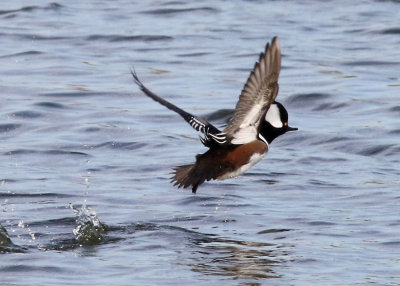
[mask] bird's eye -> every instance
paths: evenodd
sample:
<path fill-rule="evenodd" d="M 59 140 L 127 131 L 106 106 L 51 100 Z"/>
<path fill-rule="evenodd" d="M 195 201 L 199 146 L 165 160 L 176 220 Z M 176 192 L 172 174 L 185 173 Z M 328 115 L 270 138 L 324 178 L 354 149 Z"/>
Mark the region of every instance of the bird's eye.
<path fill-rule="evenodd" d="M 288 126 L 288 122 L 286 122 L 285 121 L 284 126 Z"/>

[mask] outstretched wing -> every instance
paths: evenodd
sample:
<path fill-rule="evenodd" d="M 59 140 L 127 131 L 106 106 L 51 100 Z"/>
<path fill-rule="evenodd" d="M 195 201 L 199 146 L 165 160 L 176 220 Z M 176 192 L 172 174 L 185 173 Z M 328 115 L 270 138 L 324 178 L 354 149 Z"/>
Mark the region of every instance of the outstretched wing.
<path fill-rule="evenodd" d="M 261 121 L 278 94 L 278 79 L 281 67 L 281 52 L 278 38 L 274 37 L 271 44 L 267 43 L 264 53 L 260 54 L 259 60 L 255 65 L 242 91 L 237 104 L 233 118 L 224 131 L 226 134 L 228 142 L 232 144 L 244 144 L 257 139 L 259 125 Z"/>
<path fill-rule="evenodd" d="M 214 144 L 223 144 L 226 142 L 226 138 L 225 133 L 222 132 L 214 126 L 205 120 L 199 117 L 193 115 L 183 110 L 169 102 L 158 96 L 151 91 L 142 84 L 137 75 L 134 69 L 132 67 L 131 72 L 135 82 L 144 93 L 151 98 L 156 101 L 168 108 L 176 112 L 196 130 L 203 133 L 204 137 L 200 137 L 201 142 L 206 146 L 210 147 Z"/>

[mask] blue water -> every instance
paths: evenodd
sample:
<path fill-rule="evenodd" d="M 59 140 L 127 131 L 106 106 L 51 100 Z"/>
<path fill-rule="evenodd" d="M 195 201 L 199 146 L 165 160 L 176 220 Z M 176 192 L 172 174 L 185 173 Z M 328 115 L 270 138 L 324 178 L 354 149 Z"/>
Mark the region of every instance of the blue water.
<path fill-rule="evenodd" d="M 242 1 L 41 1 L 13 1 L 0 4 L 0 85 L 1 89 L 0 122 L 0 285 L 275 285 L 400 285 L 400 164 L 400 1 L 394 1 Z M 189 190 L 178 190 L 169 183 L 171 167 L 193 162 L 195 154 L 205 152 L 195 132 L 177 115 L 144 96 L 133 83 L 129 70 L 133 65 L 144 83 L 155 92 L 188 111 L 203 117 L 220 127 L 228 120 L 247 76 L 265 45 L 275 35 L 279 36 L 283 55 L 279 99 L 288 109 L 290 124 L 300 130 L 286 134 L 274 141 L 266 158 L 238 179 L 203 184 L 193 196 Z"/>

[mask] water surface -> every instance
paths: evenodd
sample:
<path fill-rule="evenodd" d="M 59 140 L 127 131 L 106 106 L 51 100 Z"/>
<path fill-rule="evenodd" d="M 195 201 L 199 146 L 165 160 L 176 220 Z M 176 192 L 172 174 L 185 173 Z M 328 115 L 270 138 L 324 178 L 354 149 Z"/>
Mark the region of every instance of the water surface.
<path fill-rule="evenodd" d="M 309 1 L 298 3 L 283 1 L 103 1 L 40 1 L 17 1 L 0 5 L 0 21 L 2 44 L 0 51 L 1 92 L 0 123 L 0 169 L 0 274 L 2 285 L 199 285 L 369 285 L 400 285 L 399 153 L 400 117 L 399 97 L 400 89 L 400 5 L 398 1 L 363 1 L 353 4 L 347 1 Z M 133 83 L 130 72 L 133 65 L 144 83 L 155 92 L 190 112 L 206 118 L 221 128 L 229 118 L 245 81 L 266 42 L 279 35 L 283 54 L 279 99 L 290 112 L 290 124 L 300 129 L 275 140 L 267 157 L 243 176 L 227 181 L 205 183 L 194 196 L 187 190 L 178 190 L 168 183 L 172 167 L 193 162 L 195 154 L 205 152 L 196 133 L 175 114 L 145 97 Z"/>

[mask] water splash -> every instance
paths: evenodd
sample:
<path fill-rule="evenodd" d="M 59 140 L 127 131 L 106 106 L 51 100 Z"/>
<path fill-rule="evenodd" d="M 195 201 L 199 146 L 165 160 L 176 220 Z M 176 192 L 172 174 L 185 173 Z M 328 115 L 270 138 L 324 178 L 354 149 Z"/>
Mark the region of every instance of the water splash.
<path fill-rule="evenodd" d="M 6 229 L 0 224 L 0 253 L 8 253 L 12 252 L 16 253 L 19 252 L 23 252 L 27 249 L 18 246 L 13 243 Z"/>
<path fill-rule="evenodd" d="M 18 223 L 18 227 L 22 229 L 26 229 L 27 230 L 29 235 L 30 235 L 32 241 L 35 241 L 36 239 L 35 234 L 29 226 L 30 225 L 28 225 L 22 220 L 21 219 Z"/>
<path fill-rule="evenodd" d="M 88 207 L 84 204 L 80 209 L 75 208 L 71 203 L 70 207 L 74 212 L 76 216 L 76 226 L 73 232 L 78 243 L 82 246 L 91 246 L 99 244 L 104 241 L 105 227 L 99 220 L 95 211 Z"/>
<path fill-rule="evenodd" d="M 90 182 L 89 177 L 90 179 L 91 172 L 89 171 L 86 176 L 83 176 L 84 181 L 84 185 L 86 186 L 85 194 L 85 198 L 82 206 L 80 209 L 76 209 L 71 203 L 70 207 L 74 212 L 76 216 L 76 226 L 73 232 L 75 236 L 76 241 L 82 246 L 89 246 L 96 245 L 104 241 L 105 226 L 100 221 L 95 211 L 87 206 L 87 198 L 89 194 Z"/>
<path fill-rule="evenodd" d="M 0 226 L 0 247 L 6 247 L 11 245 L 12 243 L 10 238 L 5 228 L 1 225 Z"/>

